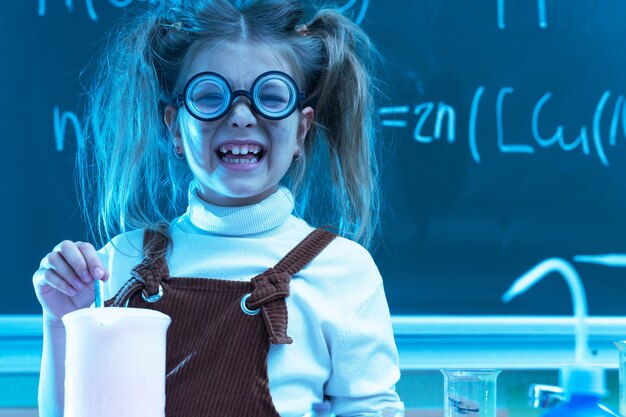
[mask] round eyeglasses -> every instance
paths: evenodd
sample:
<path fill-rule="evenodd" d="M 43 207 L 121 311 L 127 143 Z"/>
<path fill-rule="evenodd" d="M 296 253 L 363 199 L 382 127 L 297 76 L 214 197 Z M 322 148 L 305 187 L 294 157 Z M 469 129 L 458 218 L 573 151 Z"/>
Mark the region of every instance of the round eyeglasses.
<path fill-rule="evenodd" d="M 213 72 L 204 72 L 194 75 L 187 83 L 182 93 L 176 96 L 176 106 L 180 108 L 184 105 L 188 112 L 197 119 L 203 121 L 213 121 L 219 119 L 229 112 L 235 99 L 240 96 L 244 96 L 250 101 L 253 111 L 266 119 L 273 120 L 284 119 L 292 114 L 305 98 L 305 93 L 299 91 L 294 80 L 288 75 L 279 71 L 270 71 L 262 74 L 253 82 L 250 91 L 242 90 L 237 90 L 233 92 L 227 80 L 222 76 Z"/>

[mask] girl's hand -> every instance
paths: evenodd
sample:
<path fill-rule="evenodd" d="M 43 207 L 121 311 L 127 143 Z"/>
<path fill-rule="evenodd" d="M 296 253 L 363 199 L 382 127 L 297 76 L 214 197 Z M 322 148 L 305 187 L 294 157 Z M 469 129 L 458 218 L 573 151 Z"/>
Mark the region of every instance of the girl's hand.
<path fill-rule="evenodd" d="M 52 322 L 61 323 L 61 318 L 66 314 L 76 310 L 90 306 L 94 301 L 95 292 L 94 287 L 94 280 L 98 279 L 104 281 L 108 280 L 108 274 L 99 258 L 93 245 L 85 242 L 74 242 L 67 240 L 57 245 L 54 250 L 43 258 L 38 269 L 33 276 L 33 283 L 37 297 L 43 309 L 44 318 Z"/>

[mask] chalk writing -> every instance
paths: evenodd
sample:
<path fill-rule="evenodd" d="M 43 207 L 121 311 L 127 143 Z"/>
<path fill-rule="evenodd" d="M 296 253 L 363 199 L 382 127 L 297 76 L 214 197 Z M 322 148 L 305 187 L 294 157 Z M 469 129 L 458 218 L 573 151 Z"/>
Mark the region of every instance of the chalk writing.
<path fill-rule="evenodd" d="M 151 5 L 156 5 L 160 7 L 167 2 L 164 0 L 107 0 L 113 7 L 123 8 L 128 6 L 134 1 L 143 2 L 147 2 Z M 88 15 L 91 20 L 96 21 L 99 19 L 93 4 L 93 0 L 84 0 Z M 39 0 L 38 7 L 38 16 L 45 16 L 47 9 L 47 0 Z M 65 5 L 68 12 L 72 13 L 74 4 L 73 0 L 65 0 Z M 171 0 L 166 3 L 171 5 L 172 1 Z"/>
<path fill-rule="evenodd" d="M 500 90 L 498 95 L 496 109 L 497 130 L 498 144 L 499 149 L 504 153 L 534 153 L 534 149 L 529 145 L 513 145 L 504 143 L 503 120 L 503 107 L 504 95 L 513 93 L 513 88 L 505 87 Z"/>
<path fill-rule="evenodd" d="M 469 125 L 469 145 L 471 154 L 474 160 L 477 164 L 480 163 L 480 155 L 477 147 L 476 130 L 476 123 L 478 111 L 479 106 L 482 95 L 484 93 L 485 87 L 480 86 L 476 91 L 472 100 Z"/>
<path fill-rule="evenodd" d="M 612 267 L 626 267 L 626 254 L 612 253 L 613 254 L 591 255 L 578 255 L 574 256 L 574 261 L 581 263 L 588 263 Z"/>
<path fill-rule="evenodd" d="M 565 128 L 563 124 L 552 125 L 542 124 L 542 113 L 552 97 L 552 92 L 547 92 L 541 96 L 533 106 L 531 125 L 532 135 L 530 143 L 510 143 L 507 139 L 506 130 L 504 125 L 505 97 L 515 93 L 512 87 L 501 87 L 498 92 L 495 108 L 495 122 L 497 134 L 497 149 L 502 154 L 534 154 L 538 149 L 555 147 L 566 152 L 577 150 L 587 156 L 593 153 L 604 166 L 609 166 L 610 162 L 606 152 L 606 147 L 616 147 L 620 122 L 622 129 L 621 135 L 626 139 L 626 108 L 624 96 L 620 95 L 614 100 L 608 133 L 601 130 L 603 117 L 607 110 L 612 93 L 608 90 L 603 93 L 596 104 L 590 127 L 584 124 L 575 138 L 565 138 Z M 427 144 L 441 139 L 445 132 L 448 144 L 455 143 L 457 129 L 456 112 L 454 107 L 443 102 L 425 102 L 412 106 L 404 105 L 380 108 L 381 126 L 392 128 L 408 128 L 408 121 L 396 118 L 399 116 L 406 117 L 412 113 L 417 118 L 413 132 L 413 138 L 416 142 Z M 468 146 L 474 163 L 480 164 L 481 158 L 477 133 L 477 121 L 485 86 L 479 86 L 474 93 L 470 109 L 468 128 Z M 431 131 L 426 128 L 427 122 L 434 117 L 434 126 Z M 544 135 L 545 131 L 552 132 L 550 136 Z"/>
<path fill-rule="evenodd" d="M 384 107 L 379 109 L 379 114 L 383 115 L 400 114 L 404 114 L 408 113 L 410 109 L 409 106 L 399 106 L 395 107 Z M 401 120 L 394 120 L 382 119 L 381 122 L 382 126 L 397 127 L 406 127 L 408 122 Z"/>
<path fill-rule="evenodd" d="M 76 137 L 77 143 L 82 144 L 83 142 L 83 135 L 81 125 L 77 116 L 75 113 L 67 111 L 62 113 L 57 105 L 53 110 L 55 145 L 57 152 L 62 152 L 64 148 L 65 138 L 65 134 L 68 122 L 72 124 Z"/>
<path fill-rule="evenodd" d="M 360 25 L 363 21 L 369 5 L 369 0 L 361 0 L 361 6 L 359 11 L 354 21 L 356 24 Z M 346 4 L 338 8 L 342 12 L 344 12 L 355 6 L 358 2 L 358 0 L 349 0 Z"/>
<path fill-rule="evenodd" d="M 171 0 L 108 0 L 110 4 L 116 7 L 121 8 L 127 7 L 135 1 L 142 2 L 147 2 L 152 6 L 156 5 L 159 7 L 166 5 L 173 6 L 175 2 Z M 365 17 L 369 4 L 369 0 L 360 0 L 360 8 L 356 16 L 355 21 L 357 24 L 361 24 Z M 93 0 L 84 0 L 88 15 L 91 20 L 96 21 L 99 19 L 93 4 Z M 47 0 L 38 0 L 38 16 L 45 16 L 47 9 Z M 358 0 L 350 0 L 338 9 L 343 12 L 344 12 L 355 7 L 359 2 Z M 72 13 L 74 8 L 74 0 L 65 0 L 65 5 L 68 12 Z M 236 0 L 235 5 L 240 6 L 242 2 L 241 0 Z"/>
<path fill-rule="evenodd" d="M 538 25 L 542 28 L 546 29 L 548 25 L 547 21 L 546 2 L 545 0 L 537 0 Z M 498 25 L 499 29 L 506 29 L 505 6 L 506 0 L 498 0 L 497 7 L 497 13 Z"/>

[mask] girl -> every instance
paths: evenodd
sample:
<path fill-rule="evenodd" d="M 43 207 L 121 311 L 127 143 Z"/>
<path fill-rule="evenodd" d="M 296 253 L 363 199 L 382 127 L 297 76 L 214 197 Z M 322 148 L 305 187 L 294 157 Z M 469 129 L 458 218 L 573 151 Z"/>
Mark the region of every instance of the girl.
<path fill-rule="evenodd" d="M 401 413 L 404 408 L 393 388 L 399 378 L 398 359 L 381 277 L 365 247 L 370 242 L 377 218 L 371 67 L 372 46 L 362 30 L 334 10 L 321 10 L 306 23 L 302 5 L 291 0 L 264 0 L 232 3 L 227 0 L 195 0 L 147 13 L 121 28 L 103 61 L 90 98 L 90 139 L 78 156 L 85 207 L 97 200 L 95 229 L 108 243 L 98 253 L 90 243 L 63 241 L 43 259 L 33 281 L 44 315 L 44 341 L 39 400 L 42 416 L 62 416 L 65 336 L 61 316 L 92 304 L 95 279 L 104 281 L 108 305 L 150 308 L 167 313 L 173 319 L 167 335 L 167 417 L 224 416 L 302 416 L 312 403 L 329 399 L 336 414 L 344 416 L 368 416 L 389 408 Z M 340 236 L 311 227 L 310 223 L 336 225 Z"/>

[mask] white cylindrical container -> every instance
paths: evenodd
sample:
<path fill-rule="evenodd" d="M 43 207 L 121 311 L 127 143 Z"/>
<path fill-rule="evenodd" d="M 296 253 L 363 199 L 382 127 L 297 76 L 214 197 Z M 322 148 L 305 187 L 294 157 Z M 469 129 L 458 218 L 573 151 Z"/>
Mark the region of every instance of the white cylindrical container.
<path fill-rule="evenodd" d="M 171 321 L 169 316 L 159 312 L 147 309 L 109 307 L 107 308 L 88 308 L 75 311 L 64 316 L 63 320 L 66 330 L 65 397 L 64 417 L 165 417 L 165 372 L 166 332 Z"/>

